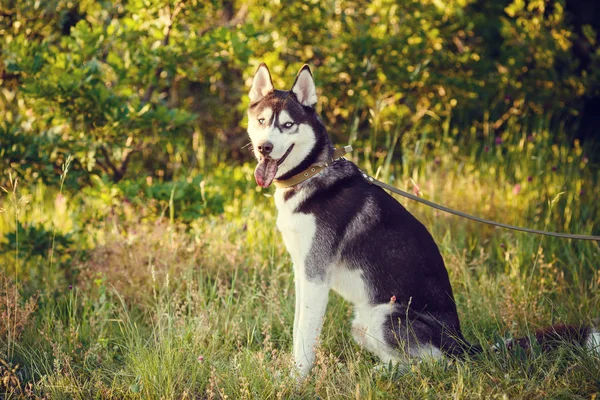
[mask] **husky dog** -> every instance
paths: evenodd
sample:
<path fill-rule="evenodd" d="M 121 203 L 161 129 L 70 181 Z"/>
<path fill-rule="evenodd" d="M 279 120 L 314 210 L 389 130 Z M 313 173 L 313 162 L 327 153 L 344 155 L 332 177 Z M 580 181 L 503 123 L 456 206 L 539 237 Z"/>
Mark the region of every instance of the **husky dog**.
<path fill-rule="evenodd" d="M 448 274 L 438 247 L 425 227 L 399 203 L 382 189 L 370 183 L 354 163 L 336 155 L 325 128 L 315 110 L 317 95 L 311 71 L 306 64 L 299 72 L 290 91 L 275 90 L 267 65 L 261 64 L 253 78 L 248 113 L 248 131 L 258 163 L 255 172 L 255 181 L 262 187 L 276 184 L 275 203 L 278 210 L 277 224 L 294 265 L 296 303 L 293 333 L 293 357 L 300 376 L 305 377 L 313 365 L 317 343 L 331 288 L 353 304 L 355 313 L 352 329 L 353 339 L 387 363 L 414 358 L 453 356 L 458 357 L 483 351 L 480 346 L 468 343 L 462 334 Z M 591 327 L 555 326 L 536 334 L 539 343 L 548 347 L 553 340 L 564 339 L 590 346 L 600 346 L 600 334 Z M 517 344 L 526 348 L 528 339 L 520 339 Z"/>

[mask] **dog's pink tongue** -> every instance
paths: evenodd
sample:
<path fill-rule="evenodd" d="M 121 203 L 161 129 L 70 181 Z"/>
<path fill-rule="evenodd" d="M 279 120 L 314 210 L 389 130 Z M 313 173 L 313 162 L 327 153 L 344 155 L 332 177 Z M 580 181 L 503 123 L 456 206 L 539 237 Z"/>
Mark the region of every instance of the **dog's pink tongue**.
<path fill-rule="evenodd" d="M 272 182 L 276 175 L 278 167 L 277 160 L 266 159 L 262 159 L 257 166 L 254 173 L 255 179 L 258 185 L 265 188 L 269 186 Z"/>

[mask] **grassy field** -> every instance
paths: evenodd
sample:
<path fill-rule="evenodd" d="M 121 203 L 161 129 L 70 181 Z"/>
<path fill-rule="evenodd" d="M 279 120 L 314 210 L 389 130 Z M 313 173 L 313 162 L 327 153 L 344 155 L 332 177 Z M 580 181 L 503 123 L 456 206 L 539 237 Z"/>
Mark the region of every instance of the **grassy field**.
<path fill-rule="evenodd" d="M 259 190 L 253 180 L 253 164 L 231 166 L 214 161 L 205 171 L 196 171 L 167 185 L 143 180 L 114 185 L 98 179 L 91 188 L 76 190 L 13 181 L 4 185 L 0 218 L 0 314 L 0 397 L 173 399 L 394 398 L 595 398 L 600 391 L 600 358 L 567 346 L 551 353 L 485 353 L 472 360 L 415 364 L 406 372 L 375 368 L 379 361 L 353 343 L 350 332 L 351 307 L 336 295 L 331 296 L 315 366 L 308 380 L 298 385 L 290 376 L 294 298 L 292 266 L 275 225 L 276 211 L 271 197 L 273 189 Z M 457 142 L 452 138 L 424 147 L 420 138 L 395 159 L 366 145 L 353 156 L 356 163 L 385 180 L 424 197 L 473 214 L 508 223 L 550 230 L 587 234 L 600 233 L 599 168 L 590 164 L 584 147 L 557 144 L 544 128 L 527 130 L 513 124 L 511 142 L 498 138 Z M 432 232 L 445 258 L 466 338 L 490 345 L 501 337 L 524 335 L 548 324 L 590 322 L 600 316 L 600 250 L 597 243 L 555 239 L 503 231 L 458 219 L 405 200 L 400 199 Z"/>

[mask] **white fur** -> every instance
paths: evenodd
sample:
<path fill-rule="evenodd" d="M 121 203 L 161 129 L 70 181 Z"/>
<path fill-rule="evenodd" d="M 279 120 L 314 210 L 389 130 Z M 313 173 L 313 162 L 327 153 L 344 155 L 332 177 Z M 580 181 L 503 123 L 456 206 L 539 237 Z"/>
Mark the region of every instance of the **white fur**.
<path fill-rule="evenodd" d="M 362 346 L 380 356 L 384 361 L 388 362 L 392 356 L 388 350 L 383 336 L 382 325 L 392 310 L 392 306 L 388 305 L 371 306 L 369 298 L 369 286 L 364 280 L 364 275 L 362 271 L 358 269 L 351 270 L 341 266 L 336 266 L 332 278 L 332 289 L 354 305 L 355 316 L 352 326 L 352 333 L 355 340 Z"/>
<path fill-rule="evenodd" d="M 260 113 L 255 116 L 249 115 L 248 126 L 248 133 L 253 144 L 253 149 L 256 157 L 260 160 L 261 155 L 257 148 L 261 144 L 268 140 L 270 126 L 272 126 L 273 111 L 270 107 L 265 107 Z M 264 125 L 260 124 L 259 120 L 264 119 Z"/>
<path fill-rule="evenodd" d="M 313 132 L 312 127 L 308 124 L 301 124 L 297 126 L 298 132 L 294 134 L 286 135 L 287 134 L 280 135 L 282 141 L 286 143 L 282 145 L 285 147 L 284 153 L 293 142 L 294 148 L 278 169 L 277 177 L 280 177 L 302 162 L 308 155 L 316 142 L 316 138 Z M 277 158 L 274 155 L 273 158 Z"/>
<path fill-rule="evenodd" d="M 500 342 L 496 343 L 491 346 L 492 351 L 497 352 L 498 352 L 503 349 L 508 348 L 511 346 L 512 346 L 512 339 L 502 339 L 502 342 Z"/>
<path fill-rule="evenodd" d="M 316 230 L 316 223 L 313 215 L 293 212 L 304 197 L 301 192 L 286 202 L 283 198 L 283 190 L 278 189 L 275 193 L 275 200 L 278 211 L 277 226 L 281 232 L 286 246 L 294 264 L 303 264 L 310 250 Z"/>
<path fill-rule="evenodd" d="M 351 270 L 342 266 L 338 266 L 333 270 L 332 281 L 332 288 L 346 300 L 358 307 L 368 307 L 370 298 L 369 294 L 368 285 L 365 284 L 363 276 L 363 271 L 356 269 Z"/>
<path fill-rule="evenodd" d="M 286 110 L 282 110 L 279 114 L 278 121 L 281 126 L 288 122 L 293 122 L 293 120 L 292 118 Z"/>
<path fill-rule="evenodd" d="M 295 319 L 297 323 L 295 331 L 297 332 L 294 336 L 293 353 L 296 366 L 302 377 L 306 376 L 312 367 L 315 357 L 315 351 L 323 321 L 328 300 L 329 286 L 326 282 L 312 282 L 304 278 L 301 266 L 295 267 L 297 286 L 299 290 L 296 294 L 296 312 L 298 315 Z"/>
<path fill-rule="evenodd" d="M 584 344 L 585 348 L 599 355 L 600 355 L 600 332 L 599 330 L 595 328 L 591 328 L 588 336 Z"/>
<path fill-rule="evenodd" d="M 400 354 L 394 349 L 390 348 L 385 339 L 383 330 L 385 321 L 390 318 L 391 313 L 393 310 L 393 305 L 389 304 L 381 304 L 374 306 L 369 305 L 361 306 L 355 306 L 355 318 L 352 325 L 352 331 L 354 339 L 365 348 L 379 357 L 384 363 L 397 362 L 400 358 Z"/>
<path fill-rule="evenodd" d="M 410 354 L 413 358 L 424 360 L 438 360 L 444 358 L 443 354 L 440 349 L 432 345 L 427 345 L 425 346 L 421 346 L 415 351 Z"/>
<path fill-rule="evenodd" d="M 390 361 L 394 364 L 408 364 L 410 359 L 427 360 L 437 360 L 443 358 L 443 353 L 436 347 L 432 345 L 428 345 L 412 346 L 406 349 L 408 353 L 404 354 L 387 342 L 384 337 L 385 322 L 390 319 L 395 308 L 394 304 L 381 304 L 374 306 L 368 304 L 363 306 L 355 305 L 355 318 L 352 325 L 352 331 L 354 339 L 362 346 L 376 355 L 387 365 Z M 402 347 L 402 343 L 398 343 L 398 347 Z"/>
<path fill-rule="evenodd" d="M 294 212 L 298 205 L 305 197 L 306 193 L 300 192 L 286 202 L 283 197 L 284 190 L 278 189 L 275 194 L 275 202 L 278 209 L 277 226 L 282 234 L 284 242 L 294 264 L 296 299 L 293 338 L 293 351 L 295 363 L 301 377 L 306 376 L 310 370 L 315 358 L 315 351 L 327 304 L 330 285 L 327 280 L 320 282 L 311 282 L 307 278 L 305 261 L 311 249 L 316 231 L 316 222 L 313 215 Z"/>

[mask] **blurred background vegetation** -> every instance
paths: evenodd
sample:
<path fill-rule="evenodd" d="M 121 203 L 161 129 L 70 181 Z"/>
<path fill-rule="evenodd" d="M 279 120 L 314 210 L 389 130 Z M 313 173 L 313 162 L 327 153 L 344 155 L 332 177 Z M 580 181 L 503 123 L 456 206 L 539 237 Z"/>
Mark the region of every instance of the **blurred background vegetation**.
<path fill-rule="evenodd" d="M 600 3 L 596 0 L 241 1 L 153 0 L 0 0 L 0 235 L 0 315 L 15 316 L 0 321 L 0 376 L 0 390 L 60 396 L 143 397 L 181 398 L 224 384 L 231 398 L 243 398 L 240 391 L 250 382 L 258 399 L 279 393 L 262 363 L 290 347 L 294 278 L 275 226 L 273 206 L 253 180 L 254 163 L 247 139 L 245 113 L 252 76 L 261 60 L 269 65 L 276 88 L 289 88 L 303 63 L 311 65 L 319 92 L 318 111 L 336 144 L 354 144 L 353 161 L 370 173 L 407 190 L 464 211 L 503 222 L 557 231 L 600 235 Z M 516 234 L 470 223 L 403 201 L 432 231 L 447 263 L 468 338 L 481 338 L 507 332 L 521 333 L 554 320 L 580 322 L 600 315 L 598 244 Z M 390 398 L 425 397 L 431 381 L 465 399 L 478 393 L 545 398 L 552 393 L 576 393 L 587 396 L 600 391 L 597 363 L 551 368 L 552 374 L 528 381 L 519 364 L 497 364 L 492 358 L 488 368 L 468 370 L 463 377 L 439 368 L 412 381 Z M 347 344 L 351 337 L 335 335 L 324 347 L 362 371 L 358 376 L 337 372 L 335 358 L 323 375 L 331 390 L 341 387 L 388 395 L 385 381 L 373 381 Z M 342 300 L 333 298 L 335 306 L 324 330 L 349 331 Z M 197 354 L 213 354 L 211 368 L 198 366 Z M 280 388 L 289 396 L 295 385 Z"/>
<path fill-rule="evenodd" d="M 0 86 L 0 169 L 4 180 L 10 170 L 27 182 L 58 183 L 61 167 L 68 153 L 75 158 L 66 185 L 79 188 L 89 185 L 95 175 L 115 182 L 142 175 L 168 181 L 190 170 L 200 170 L 219 161 L 249 160 L 244 118 L 249 80 L 261 60 L 270 65 L 277 87 L 287 88 L 303 62 L 312 65 L 320 91 L 319 111 L 337 143 L 355 142 L 372 164 L 392 151 L 395 161 L 419 139 L 424 146 L 450 139 L 462 147 L 492 147 L 500 141 L 509 142 L 524 131 L 534 135 L 543 129 L 552 130 L 552 141 L 573 143 L 575 138 L 597 145 L 600 120 L 600 7 L 595 0 L 409 1 L 336 1 L 270 2 L 133 0 L 129 1 L 3 0 L 0 10 Z M 518 120 L 520 129 L 508 130 L 511 120 Z M 598 152 L 588 155 L 595 162 Z"/>

